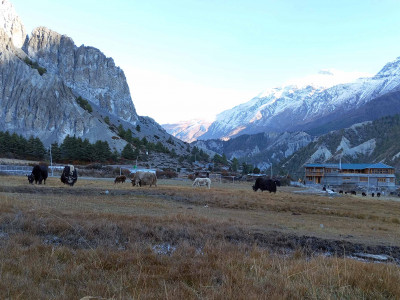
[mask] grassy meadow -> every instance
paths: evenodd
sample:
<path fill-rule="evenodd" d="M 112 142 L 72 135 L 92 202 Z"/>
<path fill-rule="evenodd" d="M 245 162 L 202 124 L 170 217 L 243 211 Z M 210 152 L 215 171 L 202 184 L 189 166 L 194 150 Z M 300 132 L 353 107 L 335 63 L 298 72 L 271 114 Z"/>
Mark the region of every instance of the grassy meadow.
<path fill-rule="evenodd" d="M 7 299 L 102 299 L 346 299 L 350 298 L 373 299 L 400 299 L 400 202 L 389 198 L 378 199 L 349 196 L 332 197 L 302 193 L 291 187 L 281 187 L 276 194 L 253 192 L 250 183 L 213 183 L 211 189 L 191 187 L 191 181 L 159 180 L 158 187 L 132 187 L 131 183 L 117 184 L 110 180 L 79 180 L 74 187 L 64 186 L 58 178 L 48 178 L 46 185 L 28 185 L 26 177 L 0 176 L 0 299 Z M 383 263 L 356 260 L 350 257 L 356 253 L 384 254 L 390 259 Z"/>

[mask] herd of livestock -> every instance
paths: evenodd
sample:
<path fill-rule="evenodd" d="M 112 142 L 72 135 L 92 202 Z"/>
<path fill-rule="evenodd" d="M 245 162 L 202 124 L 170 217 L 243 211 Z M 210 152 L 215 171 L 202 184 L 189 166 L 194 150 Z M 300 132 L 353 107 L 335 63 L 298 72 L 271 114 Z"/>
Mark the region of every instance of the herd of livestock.
<path fill-rule="evenodd" d="M 151 187 L 153 186 L 157 186 L 157 177 L 154 172 L 137 171 L 130 180 L 131 180 L 132 186 L 143 186 L 147 185 Z M 32 170 L 31 174 L 27 176 L 30 184 L 36 183 L 37 184 L 45 184 L 48 174 L 48 170 L 47 166 L 39 165 L 35 165 Z M 257 178 L 252 188 L 255 192 L 259 189 L 262 191 L 267 191 L 276 193 L 277 187 L 281 183 L 277 180 L 262 178 Z M 63 170 L 60 179 L 62 183 L 72 186 L 77 182 L 78 176 L 76 168 L 72 165 L 66 165 Z M 208 176 L 208 172 L 205 176 L 200 176 L 197 172 L 192 185 L 194 187 L 206 186 L 209 190 L 211 187 L 211 180 Z M 114 183 L 124 183 L 128 178 L 124 175 L 120 175 L 115 178 Z"/>
<path fill-rule="evenodd" d="M 138 187 L 147 186 L 157 186 L 157 177 L 154 172 L 138 171 L 132 174 L 131 182 L 133 186 L 140 186 Z M 259 190 L 264 191 L 268 191 L 271 193 L 276 193 L 277 189 L 281 184 L 279 180 L 264 178 L 263 176 L 256 179 L 252 188 L 255 192 Z M 47 166 L 39 165 L 34 165 L 31 175 L 27 175 L 30 184 L 34 183 L 39 184 L 45 183 L 48 176 L 48 170 Z M 63 170 L 60 178 L 62 183 L 72 186 L 77 182 L 78 176 L 76 168 L 72 165 L 66 165 Z M 194 174 L 192 186 L 195 187 L 206 186 L 209 190 L 211 187 L 211 181 L 208 174 L 201 174 L 197 173 Z M 128 178 L 124 175 L 120 175 L 115 178 L 114 183 L 124 183 Z M 344 191 L 340 190 L 338 194 L 349 194 L 356 195 L 356 191 Z M 380 197 L 382 193 L 378 192 L 376 193 L 371 193 L 372 198 L 373 196 Z M 367 196 L 366 192 L 362 192 L 361 196 Z M 325 186 L 324 185 L 323 191 L 328 191 Z M 329 190 L 329 191 L 334 192 L 333 190 Z"/>
<path fill-rule="evenodd" d="M 353 190 L 349 191 L 347 191 L 339 190 L 338 194 L 346 194 L 357 195 L 357 192 Z M 380 198 L 381 194 L 382 193 L 378 192 L 371 192 L 371 197 L 374 197 L 375 195 Z M 330 191 L 331 192 L 336 192 L 333 189 L 329 190 L 325 187 L 325 186 L 321 189 L 326 192 Z M 368 195 L 367 192 L 361 192 L 361 194 L 364 198 L 365 197 Z M 393 194 L 395 194 L 394 192 Z"/>
<path fill-rule="evenodd" d="M 154 172 L 138 171 L 132 174 L 131 182 L 133 186 L 157 186 L 157 177 Z M 264 191 L 268 191 L 271 193 L 276 193 L 277 189 L 281 184 L 279 180 L 260 177 L 256 179 L 252 188 L 255 192 L 259 190 Z M 31 174 L 26 175 L 30 184 L 41 184 L 45 184 L 46 180 L 48 177 L 48 170 L 47 166 L 41 165 L 35 165 L 32 170 Z M 63 170 L 60 179 L 62 183 L 72 186 L 76 183 L 78 178 L 77 169 L 72 165 L 66 165 Z M 203 174 L 196 173 L 192 176 L 188 177 L 193 180 L 192 186 L 195 187 L 206 186 L 209 190 L 211 187 L 211 180 L 209 177 L 209 173 Z M 124 183 L 128 178 L 124 175 L 120 175 L 115 178 L 114 183 Z M 357 195 L 356 191 L 347 191 L 339 190 L 338 194 L 348 194 Z M 378 192 L 369 194 L 373 197 L 380 197 L 382 193 Z M 334 190 L 328 190 L 325 186 L 321 189 L 326 192 L 334 193 Z M 362 191 L 361 195 L 365 197 L 367 193 Z M 394 191 L 389 194 L 398 195 Z M 399 198 L 400 194 L 398 194 Z"/>

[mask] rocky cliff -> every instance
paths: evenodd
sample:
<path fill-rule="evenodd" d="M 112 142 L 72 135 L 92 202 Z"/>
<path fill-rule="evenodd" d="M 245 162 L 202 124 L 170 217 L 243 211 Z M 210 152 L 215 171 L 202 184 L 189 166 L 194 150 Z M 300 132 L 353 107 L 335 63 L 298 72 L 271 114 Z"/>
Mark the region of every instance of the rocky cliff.
<path fill-rule="evenodd" d="M 57 141 L 61 142 L 67 134 L 86 137 L 93 141 L 109 137 L 112 146 L 122 148 L 121 141 L 114 141 L 110 138 L 115 135 L 97 118 L 90 114 L 76 103 L 76 98 L 72 90 L 59 78 L 51 74 L 40 75 L 37 70 L 30 67 L 22 60 L 26 57 L 22 51 L 14 46 L 11 38 L 2 29 L 0 32 L 0 130 L 14 132 L 27 136 L 33 135 L 38 136 L 46 143 Z"/>
<path fill-rule="evenodd" d="M 0 26 L 8 37 L 11 37 L 13 46 L 14 44 L 16 48 L 21 48 L 25 41 L 27 34 L 24 26 L 11 3 L 7 0 L 0 0 Z"/>
<path fill-rule="evenodd" d="M 44 27 L 35 28 L 30 36 L 26 36 L 24 27 L 8 0 L 2 0 L 0 10 L 0 130 L 14 132 L 27 137 L 31 135 L 37 136 L 46 144 L 56 141 L 62 142 L 68 134 L 88 139 L 92 142 L 103 140 L 109 142 L 111 148 L 121 149 L 127 143 L 117 135 L 117 128 L 121 125 L 125 130 L 130 129 L 134 137 L 141 138 L 145 137 L 150 142 L 163 142 L 171 138 L 174 142 L 167 144 L 168 148 L 174 149 L 178 154 L 188 147 L 181 141 L 172 137 L 158 124 L 151 118 L 138 116 L 131 98 L 130 91 L 123 71 L 116 66 L 112 58 L 106 57 L 99 49 L 83 46 L 77 47 L 71 38 Z M 77 98 L 85 99 L 90 105 L 90 111 L 79 105 Z"/>
<path fill-rule="evenodd" d="M 124 73 L 120 68 L 116 66 L 112 58 L 108 58 L 99 50 L 95 48 L 82 46 L 78 47 L 74 44 L 73 40 L 67 36 L 59 34 L 45 27 L 40 27 L 33 30 L 31 35 L 24 45 L 23 49 L 29 57 L 38 62 L 39 65 L 47 69 L 48 73 L 58 76 L 76 94 L 86 99 L 103 111 L 114 115 L 126 121 L 134 124 L 138 119 L 130 94 L 129 88 Z"/>

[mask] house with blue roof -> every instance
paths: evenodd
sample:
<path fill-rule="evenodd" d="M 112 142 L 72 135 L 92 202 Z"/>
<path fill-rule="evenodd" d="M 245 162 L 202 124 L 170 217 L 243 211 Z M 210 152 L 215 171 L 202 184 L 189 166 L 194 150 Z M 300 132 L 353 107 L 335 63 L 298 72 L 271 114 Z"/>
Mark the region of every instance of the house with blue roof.
<path fill-rule="evenodd" d="M 304 165 L 305 169 L 305 184 L 319 184 L 329 186 L 343 187 L 345 190 L 346 187 L 364 187 L 371 190 L 382 190 L 386 189 L 390 190 L 395 189 L 395 168 L 382 163 L 368 164 L 325 164 L 311 163 Z"/>

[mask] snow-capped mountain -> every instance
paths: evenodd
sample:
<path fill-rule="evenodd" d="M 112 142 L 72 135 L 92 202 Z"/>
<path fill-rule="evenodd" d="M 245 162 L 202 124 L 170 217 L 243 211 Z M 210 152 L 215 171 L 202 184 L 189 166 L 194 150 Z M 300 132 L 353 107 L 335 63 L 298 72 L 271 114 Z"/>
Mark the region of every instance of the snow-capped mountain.
<path fill-rule="evenodd" d="M 197 120 L 183 121 L 178 123 L 172 124 L 165 124 L 161 125 L 168 133 L 183 141 L 188 142 L 196 141 L 195 140 L 206 132 L 207 132 L 208 128 L 211 124 L 211 122 L 195 119 Z"/>
<path fill-rule="evenodd" d="M 218 114 L 216 119 L 210 126 L 207 132 L 200 136 L 199 139 L 229 138 L 243 134 L 252 134 L 260 132 L 279 132 L 290 131 L 311 130 L 333 121 L 340 116 L 358 109 L 372 100 L 391 92 L 396 91 L 400 88 L 400 57 L 385 65 L 383 69 L 373 77 L 361 78 L 349 83 L 338 84 L 333 86 L 325 86 L 316 80 L 311 80 L 309 85 L 305 82 L 298 84 L 291 84 L 281 87 L 270 89 L 247 102 Z M 330 71 L 320 74 L 330 76 Z M 386 114 L 392 114 L 389 110 Z"/>

